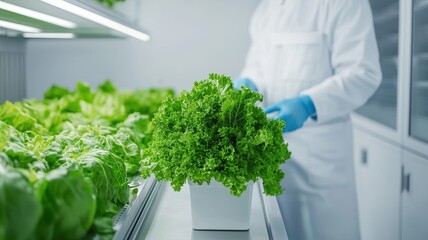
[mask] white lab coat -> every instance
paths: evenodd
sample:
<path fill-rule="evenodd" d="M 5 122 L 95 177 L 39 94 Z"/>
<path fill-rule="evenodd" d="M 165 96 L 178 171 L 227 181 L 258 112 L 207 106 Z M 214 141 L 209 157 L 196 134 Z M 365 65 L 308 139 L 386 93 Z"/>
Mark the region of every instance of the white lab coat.
<path fill-rule="evenodd" d="M 375 38 L 371 9 L 367 0 L 263 0 L 257 8 L 250 25 L 252 44 L 241 76 L 251 78 L 264 96 L 264 105 L 268 106 L 284 99 L 306 94 L 312 98 L 317 112 L 317 120 L 310 119 L 306 121 L 303 128 L 291 133 L 284 134 L 284 139 L 289 145 L 293 157 L 283 166 L 286 176 L 282 183 L 285 191 L 278 200 L 290 240 L 316 239 L 321 240 L 345 240 L 359 239 L 359 225 L 352 148 L 352 128 L 349 115 L 351 111 L 365 103 L 380 84 L 381 78 L 377 44 Z"/>

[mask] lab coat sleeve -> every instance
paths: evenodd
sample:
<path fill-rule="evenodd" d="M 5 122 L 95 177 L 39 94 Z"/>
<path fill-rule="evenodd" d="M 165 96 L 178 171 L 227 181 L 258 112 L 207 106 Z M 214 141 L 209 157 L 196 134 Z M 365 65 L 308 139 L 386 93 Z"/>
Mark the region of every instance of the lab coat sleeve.
<path fill-rule="evenodd" d="M 254 13 L 251 20 L 249 29 L 251 40 L 251 45 L 247 55 L 244 68 L 239 76 L 244 77 L 251 79 L 255 84 L 257 88 L 260 93 L 264 93 L 264 88 L 262 72 L 261 67 L 261 59 L 263 55 L 262 49 L 263 43 L 263 34 L 260 33 L 262 29 L 259 29 L 260 24 L 260 20 L 266 11 L 266 1 L 262 1 L 257 8 Z"/>
<path fill-rule="evenodd" d="M 326 122 L 345 115 L 364 104 L 379 86 L 382 78 L 379 61 L 379 56 L 377 44 L 374 31 L 372 14 L 368 0 L 331 0 L 330 13 L 329 19 L 331 26 L 329 43 L 331 54 L 331 63 L 335 74 L 320 83 L 300 93 L 308 95 L 313 99 L 316 110 L 318 123 Z"/>

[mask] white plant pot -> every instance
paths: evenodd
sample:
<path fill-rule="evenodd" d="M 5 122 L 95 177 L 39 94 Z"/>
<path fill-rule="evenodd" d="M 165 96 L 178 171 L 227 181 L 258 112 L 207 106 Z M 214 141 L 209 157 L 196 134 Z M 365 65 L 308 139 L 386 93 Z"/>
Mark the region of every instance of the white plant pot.
<path fill-rule="evenodd" d="M 189 181 L 191 203 L 192 223 L 193 229 L 198 230 L 249 230 L 250 224 L 250 218 L 253 186 L 253 182 L 249 182 L 247 190 L 239 197 L 234 196 L 230 194 L 230 190 L 217 181 L 212 180 L 210 184 L 199 185 Z"/>

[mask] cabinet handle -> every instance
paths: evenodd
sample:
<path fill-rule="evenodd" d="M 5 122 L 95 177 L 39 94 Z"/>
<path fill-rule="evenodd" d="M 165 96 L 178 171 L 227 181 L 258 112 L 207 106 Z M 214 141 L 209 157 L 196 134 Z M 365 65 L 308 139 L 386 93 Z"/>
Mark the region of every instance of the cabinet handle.
<path fill-rule="evenodd" d="M 403 192 L 405 191 L 410 192 L 410 173 L 406 174 L 404 170 L 404 167 L 402 167 L 402 178 L 401 191 Z"/>
<path fill-rule="evenodd" d="M 365 165 L 368 163 L 368 152 L 366 148 L 363 148 L 361 151 L 361 162 L 364 166 Z"/>
<path fill-rule="evenodd" d="M 410 192 L 410 173 L 406 174 L 406 188 L 407 192 Z"/>

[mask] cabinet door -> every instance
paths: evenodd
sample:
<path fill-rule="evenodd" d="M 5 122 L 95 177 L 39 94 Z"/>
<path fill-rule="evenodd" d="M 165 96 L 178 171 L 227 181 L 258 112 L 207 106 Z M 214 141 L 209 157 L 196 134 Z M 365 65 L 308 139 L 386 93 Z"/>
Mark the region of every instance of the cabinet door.
<path fill-rule="evenodd" d="M 404 182 L 402 198 L 402 239 L 404 240 L 408 239 L 415 240 L 424 240 L 428 239 L 428 164 L 428 160 L 413 154 L 406 152 L 404 154 Z"/>
<path fill-rule="evenodd" d="M 428 131 L 426 130 L 428 125 L 428 45 L 428 0 L 414 0 L 413 29 L 413 55 L 412 70 L 411 93 L 410 116 L 410 135 L 417 139 L 428 143 Z"/>
<path fill-rule="evenodd" d="M 359 131 L 354 132 L 355 145 L 354 152 L 356 171 L 357 189 L 359 205 L 361 238 L 363 240 L 378 240 L 382 239 L 395 240 L 399 240 L 400 201 L 401 171 L 401 160 L 400 158 L 401 150 L 397 147 L 364 133 Z"/>
<path fill-rule="evenodd" d="M 375 93 L 364 106 L 363 106 L 355 111 L 364 116 L 391 128 L 396 129 L 397 125 L 397 88 L 398 66 L 399 25 L 399 0 L 370 0 L 373 13 L 374 24 L 380 57 L 380 62 L 383 78 L 380 86 Z"/>

